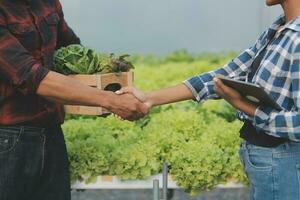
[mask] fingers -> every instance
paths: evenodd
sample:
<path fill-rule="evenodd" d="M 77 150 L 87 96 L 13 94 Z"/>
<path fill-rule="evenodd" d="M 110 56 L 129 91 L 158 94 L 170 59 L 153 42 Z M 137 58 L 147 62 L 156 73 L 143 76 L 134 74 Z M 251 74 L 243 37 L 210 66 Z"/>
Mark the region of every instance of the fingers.
<path fill-rule="evenodd" d="M 232 95 L 230 94 L 234 93 L 235 90 L 229 87 L 224 84 L 223 83 L 220 79 L 214 78 L 215 85 L 218 87 L 216 87 L 218 91 L 225 95 Z"/>
<path fill-rule="evenodd" d="M 240 101 L 242 98 L 241 94 L 235 90 L 223 84 L 222 81 L 217 78 L 214 78 L 215 87 L 214 87 L 216 94 L 217 94 L 221 97 L 227 101 L 232 105 L 237 105 L 237 102 L 241 102 Z"/>
<path fill-rule="evenodd" d="M 121 89 L 117 91 L 114 93 L 119 95 L 124 94 L 124 91 Z"/>
<path fill-rule="evenodd" d="M 132 114 L 127 118 L 125 119 L 131 121 L 135 121 L 145 117 L 145 115 L 149 113 L 149 108 L 143 103 L 137 102 L 136 105 L 136 110 L 132 112 Z"/>
<path fill-rule="evenodd" d="M 130 94 L 134 96 L 140 101 L 145 103 L 147 100 L 147 98 L 146 93 L 145 93 L 142 91 L 137 89 L 137 88 L 130 86 L 126 87 L 124 87 L 117 91 L 116 90 L 116 94 L 120 95 L 123 94 Z M 148 102 L 149 105 L 148 105 L 150 108 L 151 104 L 152 103 Z"/>
<path fill-rule="evenodd" d="M 217 82 L 218 87 L 220 87 L 223 93 L 228 94 L 232 91 L 232 89 L 224 84 L 223 83 L 220 79 L 218 82 L 217 80 L 218 84 Z"/>
<path fill-rule="evenodd" d="M 125 113 L 128 115 L 122 119 L 124 119 L 129 121 L 133 121 L 140 120 L 140 119 L 145 117 L 149 112 L 149 108 L 146 105 L 142 104 L 137 106 L 135 112 L 134 110 L 131 114 Z"/>
<path fill-rule="evenodd" d="M 116 114 L 112 114 L 115 115 L 113 116 L 122 121 L 126 120 L 120 116 Z"/>
<path fill-rule="evenodd" d="M 224 85 L 221 81 L 221 80 L 217 78 L 214 78 L 213 80 L 215 84 L 214 85 L 215 92 L 220 96 L 223 97 L 224 95 L 224 87 L 223 87 Z"/>
<path fill-rule="evenodd" d="M 150 107 L 147 103 L 143 103 L 142 110 L 141 110 L 144 115 L 144 116 L 149 113 L 150 109 L 151 109 L 151 105 Z"/>
<path fill-rule="evenodd" d="M 133 93 L 133 87 L 127 86 L 128 87 L 124 87 L 117 91 L 115 93 L 119 95 L 122 94 L 129 93 Z"/>
<path fill-rule="evenodd" d="M 113 110 L 113 111 L 118 119 L 132 121 L 137 120 L 143 118 L 148 112 L 149 114 L 150 106 L 140 100 L 144 98 L 144 97 L 142 92 L 136 92 L 139 91 L 132 87 L 125 87 L 116 92 L 118 94 L 122 94 L 119 98 L 118 102 L 115 106 Z M 139 95 L 134 95 L 137 94 Z"/>
<path fill-rule="evenodd" d="M 140 119 L 142 118 L 146 116 L 143 114 L 136 114 L 128 116 L 125 116 L 123 117 L 115 114 L 114 116 L 118 119 L 122 121 L 126 120 L 129 121 L 135 121 Z"/>
<path fill-rule="evenodd" d="M 129 121 L 133 122 L 131 121 L 136 121 L 144 117 L 144 115 L 142 114 L 136 114 L 132 115 L 123 117 L 119 117 L 117 118 L 123 121 L 125 120 Z"/>
<path fill-rule="evenodd" d="M 120 111 L 116 113 L 114 113 L 114 117 L 122 121 L 126 120 L 129 121 L 135 121 L 140 119 L 144 117 L 149 111 L 149 110 L 144 104 L 141 108 L 141 106 L 137 106 L 135 110 L 127 111 Z"/>

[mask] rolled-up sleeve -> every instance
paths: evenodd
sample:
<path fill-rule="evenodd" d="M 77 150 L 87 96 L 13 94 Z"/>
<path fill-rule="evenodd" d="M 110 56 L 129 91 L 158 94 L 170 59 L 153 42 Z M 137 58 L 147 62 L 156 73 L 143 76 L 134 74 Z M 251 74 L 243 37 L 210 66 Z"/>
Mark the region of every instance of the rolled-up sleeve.
<path fill-rule="evenodd" d="M 194 76 L 182 82 L 192 91 L 192 92 L 196 101 L 200 102 L 204 101 L 208 99 L 214 99 L 219 98 L 214 91 L 214 87 L 213 78 L 218 75 L 222 75 L 234 79 L 241 80 L 245 80 L 247 74 L 250 70 L 253 60 L 259 49 L 263 46 L 263 42 L 267 36 L 269 30 L 267 30 L 262 33 L 253 46 L 247 49 L 227 64 L 220 68 L 209 72 Z"/>
<path fill-rule="evenodd" d="M 182 82 L 192 91 L 196 101 L 201 102 L 208 99 L 214 99 L 218 98 L 214 90 L 213 78 L 218 75 L 221 75 L 229 77 L 233 79 L 237 79 L 241 80 L 245 79 L 251 65 L 254 56 L 256 52 L 256 48 L 249 48 L 242 53 L 236 58 L 234 59 L 226 65 L 218 69 L 192 77 Z"/>
<path fill-rule="evenodd" d="M 50 70 L 44 67 L 43 67 L 41 63 L 36 60 L 19 42 L 18 39 L 9 32 L 5 24 L 0 23 L 0 73 L 1 79 L 9 83 L 15 88 L 24 94 L 31 94 L 35 93 L 40 83 Z"/>

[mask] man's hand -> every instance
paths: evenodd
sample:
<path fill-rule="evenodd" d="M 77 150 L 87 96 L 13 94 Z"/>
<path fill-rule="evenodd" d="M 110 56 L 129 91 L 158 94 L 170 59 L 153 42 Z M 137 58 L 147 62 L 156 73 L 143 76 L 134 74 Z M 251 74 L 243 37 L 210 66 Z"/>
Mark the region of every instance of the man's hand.
<path fill-rule="evenodd" d="M 251 116 L 254 116 L 255 112 L 257 107 L 253 104 L 248 101 L 244 98 L 235 90 L 223 84 L 221 80 L 217 78 L 214 78 L 214 83 L 215 83 L 214 87 L 216 94 L 223 98 L 224 99 L 237 109 L 242 111 L 247 114 Z"/>
<path fill-rule="evenodd" d="M 141 118 L 149 112 L 149 108 L 132 95 L 129 94 L 119 95 L 109 91 L 100 90 L 97 88 L 90 87 L 82 84 L 79 81 L 55 72 L 49 72 L 43 80 L 39 86 L 37 90 L 37 94 L 49 100 L 59 103 L 67 105 L 77 105 L 99 107 L 103 107 L 127 120 L 136 120 Z"/>
<path fill-rule="evenodd" d="M 115 96 L 111 99 L 113 99 L 108 107 L 108 110 L 115 114 L 123 119 L 125 119 L 131 121 L 137 120 L 144 117 L 149 111 L 149 107 L 145 105 L 145 104 L 141 102 L 131 94 L 123 94 L 121 95 L 111 94 Z"/>
<path fill-rule="evenodd" d="M 116 94 L 120 95 L 123 94 L 131 94 L 135 96 L 138 100 L 142 102 L 150 109 L 153 105 L 153 104 L 150 99 L 147 95 L 147 94 L 142 91 L 137 89 L 137 88 L 130 86 L 126 87 L 124 87 L 117 91 L 116 90 Z"/>

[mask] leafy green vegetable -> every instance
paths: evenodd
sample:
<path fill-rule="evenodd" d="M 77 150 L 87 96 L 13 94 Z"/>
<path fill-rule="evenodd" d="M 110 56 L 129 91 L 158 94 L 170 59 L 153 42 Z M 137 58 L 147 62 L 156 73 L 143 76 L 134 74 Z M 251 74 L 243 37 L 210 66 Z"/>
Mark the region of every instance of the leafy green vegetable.
<path fill-rule="evenodd" d="M 66 47 L 63 47 L 56 51 L 54 55 L 54 61 L 55 71 L 66 75 L 73 74 L 91 74 L 100 73 L 100 74 L 116 72 L 124 72 L 128 71 L 134 67 L 130 62 L 126 60 L 127 55 L 123 55 L 118 57 L 113 54 L 99 54 L 93 50 L 77 44 L 73 44 Z"/>

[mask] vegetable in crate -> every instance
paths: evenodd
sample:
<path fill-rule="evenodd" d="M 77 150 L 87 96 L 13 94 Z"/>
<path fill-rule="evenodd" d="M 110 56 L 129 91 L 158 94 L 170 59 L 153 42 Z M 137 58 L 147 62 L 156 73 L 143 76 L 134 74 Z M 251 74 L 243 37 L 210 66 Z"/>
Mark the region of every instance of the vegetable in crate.
<path fill-rule="evenodd" d="M 119 56 L 119 58 L 113 54 L 98 54 L 95 50 L 87 48 L 81 45 L 74 44 L 66 47 L 63 47 L 57 50 L 54 55 L 54 61 L 55 71 L 66 75 L 73 74 L 92 74 L 101 73 L 99 74 L 118 72 L 126 72 L 135 67 L 131 63 L 125 59 L 128 55 Z"/>

